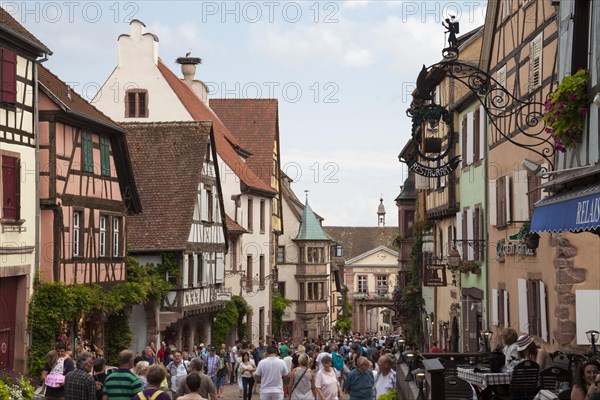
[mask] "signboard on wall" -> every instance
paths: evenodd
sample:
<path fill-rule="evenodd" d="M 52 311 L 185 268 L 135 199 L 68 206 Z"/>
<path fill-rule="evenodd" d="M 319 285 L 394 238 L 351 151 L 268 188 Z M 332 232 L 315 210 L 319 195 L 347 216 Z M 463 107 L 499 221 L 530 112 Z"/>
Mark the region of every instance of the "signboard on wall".
<path fill-rule="evenodd" d="M 423 266 L 423 285 L 425 286 L 434 287 L 439 286 L 443 287 L 447 286 L 446 271 L 446 265 L 442 264 L 427 264 Z"/>

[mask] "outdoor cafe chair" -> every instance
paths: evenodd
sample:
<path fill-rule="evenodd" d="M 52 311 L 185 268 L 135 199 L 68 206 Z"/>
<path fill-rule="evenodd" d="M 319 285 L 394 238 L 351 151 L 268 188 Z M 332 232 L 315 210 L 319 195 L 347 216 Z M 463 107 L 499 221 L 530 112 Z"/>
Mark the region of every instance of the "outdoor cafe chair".
<path fill-rule="evenodd" d="M 444 358 L 437 358 L 445 369 L 444 372 L 444 376 L 447 377 L 452 376 L 456 377 L 457 375 L 457 365 L 454 361 Z"/>
<path fill-rule="evenodd" d="M 558 353 L 560 354 L 555 354 L 552 358 L 552 365 L 556 367 L 565 368 L 563 369 L 569 370 L 570 361 L 568 357 L 568 356 L 563 353 Z"/>
<path fill-rule="evenodd" d="M 444 391 L 446 400 L 462 400 L 469 399 L 473 398 L 473 390 L 471 384 L 468 382 L 455 376 L 445 376 L 445 386 Z"/>
<path fill-rule="evenodd" d="M 525 360 L 515 366 L 512 372 L 508 395 L 495 395 L 493 399 L 504 400 L 532 400 L 538 392 L 539 365 L 535 361 Z"/>
<path fill-rule="evenodd" d="M 561 389 L 561 383 L 567 382 L 570 388 L 572 381 L 572 375 L 570 371 L 564 368 L 553 366 L 545 369 L 539 372 L 540 378 L 540 389 L 544 389 L 556 392 Z"/>

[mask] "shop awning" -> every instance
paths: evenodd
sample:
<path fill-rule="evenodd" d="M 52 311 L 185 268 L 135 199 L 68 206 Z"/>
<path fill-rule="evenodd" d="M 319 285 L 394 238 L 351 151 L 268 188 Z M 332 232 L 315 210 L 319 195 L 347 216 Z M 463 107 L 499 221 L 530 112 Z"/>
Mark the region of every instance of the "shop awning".
<path fill-rule="evenodd" d="M 576 232 L 593 230 L 600 227 L 600 184 L 547 197 L 539 201 L 535 205 L 534 214 L 532 219 L 530 231 L 535 232 L 561 232 L 565 231 Z"/>

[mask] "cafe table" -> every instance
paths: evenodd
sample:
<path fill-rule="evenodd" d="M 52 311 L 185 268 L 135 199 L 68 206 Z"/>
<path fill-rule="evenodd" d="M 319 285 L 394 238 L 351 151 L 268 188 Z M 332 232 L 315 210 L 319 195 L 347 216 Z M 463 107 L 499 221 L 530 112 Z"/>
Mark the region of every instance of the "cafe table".
<path fill-rule="evenodd" d="M 475 371 L 475 369 L 469 368 L 457 367 L 457 376 L 473 385 L 477 386 L 482 390 L 489 386 L 502 385 L 510 385 L 511 374 L 507 372 L 495 373 L 483 371 Z"/>

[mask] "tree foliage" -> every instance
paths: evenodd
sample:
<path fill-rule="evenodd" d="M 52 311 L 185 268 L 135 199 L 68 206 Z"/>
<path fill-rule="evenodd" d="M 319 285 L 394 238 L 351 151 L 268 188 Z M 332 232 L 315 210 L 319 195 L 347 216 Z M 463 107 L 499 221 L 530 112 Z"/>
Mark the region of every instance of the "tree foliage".
<path fill-rule="evenodd" d="M 73 325 L 81 318 L 88 318 L 92 316 L 105 316 L 108 323 L 106 354 L 109 362 L 117 362 L 116 356 L 120 350 L 129 347 L 132 337 L 128 321 L 131 306 L 151 300 L 159 300 L 172 286 L 164 280 L 161 270 L 172 268 L 177 259 L 170 254 L 163 254 L 163 262 L 157 266 L 151 264 L 141 265 L 137 259 L 127 256 L 126 264 L 128 281 L 113 285 L 108 291 L 106 287 L 95 284 L 82 284 L 66 285 L 61 282 L 43 282 L 37 277 L 34 283 L 34 292 L 30 302 L 28 328 L 32 338 L 29 356 L 29 371 L 34 376 L 40 377 L 44 365 L 47 352 L 54 348 L 63 324 Z"/>
<path fill-rule="evenodd" d="M 272 297 L 271 311 L 272 313 L 272 324 L 273 334 L 276 335 L 281 336 L 281 331 L 283 324 L 283 315 L 285 314 L 285 310 L 292 305 L 292 301 L 284 298 L 279 291 L 274 291 Z"/>

